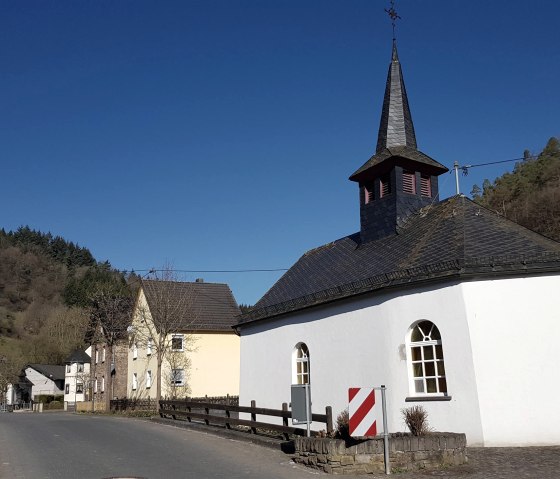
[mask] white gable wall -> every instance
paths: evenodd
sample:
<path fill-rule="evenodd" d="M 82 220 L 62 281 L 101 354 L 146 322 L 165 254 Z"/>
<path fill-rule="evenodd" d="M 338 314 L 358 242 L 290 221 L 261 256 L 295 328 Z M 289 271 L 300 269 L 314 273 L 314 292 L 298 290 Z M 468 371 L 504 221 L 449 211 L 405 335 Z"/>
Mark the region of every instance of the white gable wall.
<path fill-rule="evenodd" d="M 311 392 L 314 412 L 323 412 L 326 405 L 332 406 L 334 416 L 347 407 L 348 387 L 370 387 L 385 384 L 388 390 L 389 427 L 391 431 L 405 431 L 400 409 L 420 403 L 429 411 L 430 424 L 434 429 L 467 432 L 471 444 L 483 442 L 473 364 L 461 284 L 452 284 L 446 287 L 414 288 L 404 291 L 380 294 L 303 312 L 269 322 L 243 327 L 241 338 L 241 381 L 240 404 L 245 405 L 255 398 L 258 406 L 280 408 L 282 402 L 290 403 L 291 368 L 292 352 L 297 342 L 306 342 L 310 352 Z M 410 396 L 405 348 L 405 337 L 412 324 L 424 319 L 434 322 L 441 331 L 449 391 L 452 401 L 422 402 L 405 402 L 405 397 Z M 315 423 L 313 429 L 325 428 Z"/>
<path fill-rule="evenodd" d="M 558 339 L 560 335 L 560 275 L 466 283 L 464 287 L 478 389 L 485 445 L 560 444 L 558 399 L 560 395 L 560 369 L 558 365 Z"/>

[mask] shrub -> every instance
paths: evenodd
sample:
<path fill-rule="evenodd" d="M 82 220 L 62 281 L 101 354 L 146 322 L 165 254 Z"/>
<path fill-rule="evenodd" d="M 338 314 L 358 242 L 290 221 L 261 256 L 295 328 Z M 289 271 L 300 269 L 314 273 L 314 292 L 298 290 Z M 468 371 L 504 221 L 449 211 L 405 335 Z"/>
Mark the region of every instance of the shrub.
<path fill-rule="evenodd" d="M 338 415 L 336 421 L 336 425 L 335 436 L 338 438 L 346 439 L 350 437 L 349 434 L 349 412 L 347 408 Z"/>
<path fill-rule="evenodd" d="M 404 421 L 406 425 L 410 431 L 414 436 L 419 436 L 424 435 L 429 432 L 428 421 L 427 417 L 428 415 L 427 411 L 421 406 L 414 406 L 409 408 L 403 408 L 401 411 Z"/>

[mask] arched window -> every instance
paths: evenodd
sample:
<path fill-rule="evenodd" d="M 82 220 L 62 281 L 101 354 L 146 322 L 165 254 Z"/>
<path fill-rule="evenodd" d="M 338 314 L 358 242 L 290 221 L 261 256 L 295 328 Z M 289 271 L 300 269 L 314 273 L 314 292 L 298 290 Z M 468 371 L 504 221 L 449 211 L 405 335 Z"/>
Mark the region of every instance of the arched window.
<path fill-rule="evenodd" d="M 292 379 L 293 384 L 310 384 L 310 372 L 309 355 L 309 351 L 307 347 L 304 343 L 298 343 L 295 348 L 293 352 L 293 356 Z"/>
<path fill-rule="evenodd" d="M 447 395 L 447 387 L 442 344 L 441 335 L 436 325 L 429 321 L 424 320 L 413 326 L 409 332 L 408 339 L 408 354 L 410 385 L 411 392 L 415 395 Z"/>

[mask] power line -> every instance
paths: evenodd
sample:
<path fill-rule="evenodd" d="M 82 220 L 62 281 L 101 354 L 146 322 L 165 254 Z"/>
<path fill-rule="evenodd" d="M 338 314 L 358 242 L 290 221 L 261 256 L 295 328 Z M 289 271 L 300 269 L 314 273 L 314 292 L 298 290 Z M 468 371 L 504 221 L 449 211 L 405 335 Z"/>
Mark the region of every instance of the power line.
<path fill-rule="evenodd" d="M 469 165 L 460 166 L 459 168 L 463 170 L 463 175 L 468 175 L 468 169 L 483 166 L 487 166 L 497 164 L 512 162 L 518 161 L 533 160 L 538 158 L 538 156 L 526 156 L 528 157 L 523 157 L 511 159 L 492 162 L 488 162 L 484 163 Z"/>

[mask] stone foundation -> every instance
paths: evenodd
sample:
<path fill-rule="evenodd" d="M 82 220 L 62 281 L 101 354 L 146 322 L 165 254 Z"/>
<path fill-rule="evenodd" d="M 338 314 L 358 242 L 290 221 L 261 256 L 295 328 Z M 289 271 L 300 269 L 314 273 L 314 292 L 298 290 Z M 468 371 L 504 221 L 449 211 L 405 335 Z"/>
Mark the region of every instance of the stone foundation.
<path fill-rule="evenodd" d="M 351 474 L 380 473 L 384 472 L 384 446 L 383 437 L 379 438 L 359 440 L 353 439 L 347 440 L 320 438 L 311 438 L 301 437 L 294 440 L 295 453 L 294 461 L 323 471 L 327 473 L 340 474 Z M 432 433 L 424 436 L 401 435 L 397 436 L 391 436 L 389 441 L 391 470 L 395 472 L 414 471 L 422 469 L 434 469 L 467 463 L 465 434 L 447 433 Z"/>

